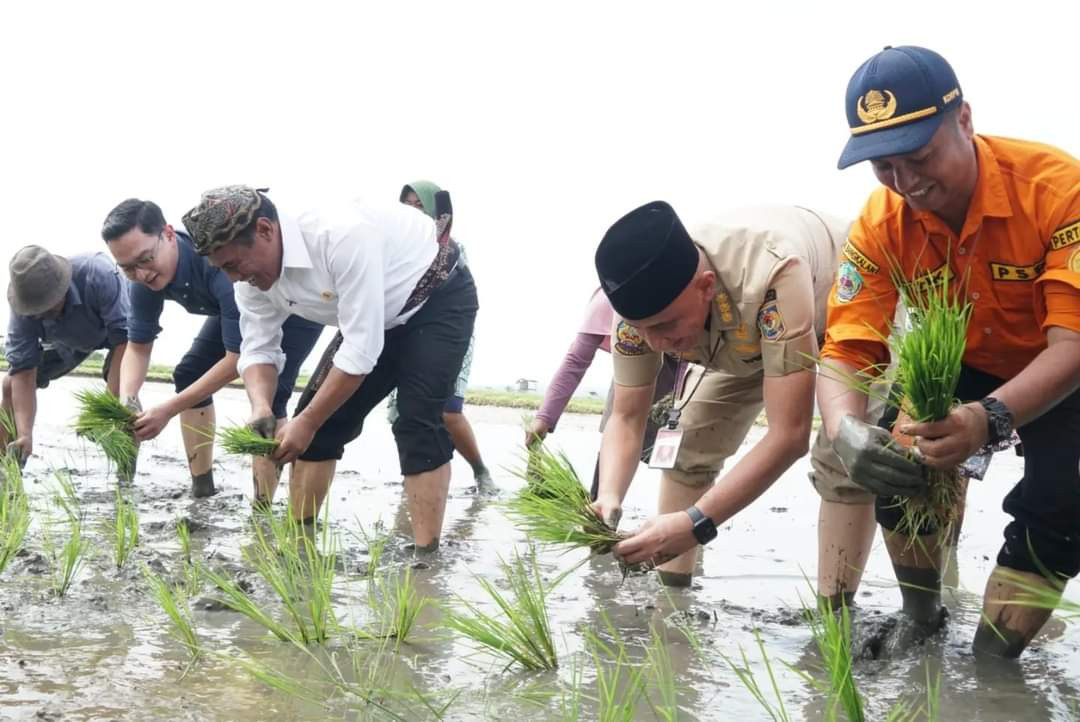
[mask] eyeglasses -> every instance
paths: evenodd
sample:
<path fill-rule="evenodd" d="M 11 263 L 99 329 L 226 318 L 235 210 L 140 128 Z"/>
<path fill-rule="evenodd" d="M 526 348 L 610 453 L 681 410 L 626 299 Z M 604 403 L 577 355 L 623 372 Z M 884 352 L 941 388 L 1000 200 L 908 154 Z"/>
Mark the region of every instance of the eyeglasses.
<path fill-rule="evenodd" d="M 126 264 L 116 264 L 119 269 L 127 275 L 132 275 L 141 269 L 145 269 L 154 262 L 164 234 L 164 228 L 159 234 L 152 248 L 148 251 L 143 253 L 136 261 Z"/>

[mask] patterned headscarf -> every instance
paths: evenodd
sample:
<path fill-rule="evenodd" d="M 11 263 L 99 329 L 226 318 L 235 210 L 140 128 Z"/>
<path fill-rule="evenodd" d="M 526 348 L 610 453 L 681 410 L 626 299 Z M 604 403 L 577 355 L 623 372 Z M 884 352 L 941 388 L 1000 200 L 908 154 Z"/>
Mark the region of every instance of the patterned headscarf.
<path fill-rule="evenodd" d="M 217 188 L 204 192 L 198 205 L 183 215 L 182 220 L 192 239 L 196 251 L 201 255 L 207 255 L 236 239 L 251 224 L 263 202 L 262 194 L 265 190 L 243 185 L 232 185 Z"/>

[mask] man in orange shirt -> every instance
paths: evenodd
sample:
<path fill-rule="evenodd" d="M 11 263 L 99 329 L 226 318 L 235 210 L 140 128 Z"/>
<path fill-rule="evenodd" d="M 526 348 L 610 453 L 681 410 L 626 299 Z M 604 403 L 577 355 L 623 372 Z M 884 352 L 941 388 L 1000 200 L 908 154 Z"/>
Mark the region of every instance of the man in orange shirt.
<path fill-rule="evenodd" d="M 1062 581 L 1080 571 L 1080 321 L 1080 162 L 1057 149 L 1040 144 L 974 134 L 971 109 L 949 64 L 937 53 L 918 47 L 887 48 L 860 66 L 848 85 L 846 106 L 851 135 L 838 164 L 842 168 L 868 159 L 882 187 L 873 193 L 852 227 L 831 297 L 818 398 L 827 435 L 852 479 L 877 496 L 876 519 L 882 526 L 907 613 L 918 623 L 935 628 L 943 618 L 940 605 L 941 546 L 928 528 L 918 545 L 894 531 L 901 520 L 893 498 L 920 494 L 926 487 L 924 465 L 947 470 L 1018 431 L 1025 454 L 1024 476 L 1004 498 L 1004 509 L 1012 518 L 984 596 L 984 615 L 973 640 L 976 653 L 1013 657 L 1019 655 L 1048 618 L 1050 612 L 1013 604 L 1028 584 L 1060 593 Z M 961 402 L 942 422 L 901 424 L 900 432 L 913 437 L 921 465 L 890 444 L 888 431 L 862 422 L 867 400 L 838 377 L 888 361 L 885 341 L 898 296 L 891 272 L 896 261 L 904 278 L 920 284 L 939 284 L 948 276 L 973 305 L 957 396 Z M 843 505 L 818 486 L 822 494 L 822 549 L 848 549 L 847 558 L 865 560 L 873 534 L 873 506 L 863 500 Z M 818 589 L 823 596 L 854 589 Z"/>

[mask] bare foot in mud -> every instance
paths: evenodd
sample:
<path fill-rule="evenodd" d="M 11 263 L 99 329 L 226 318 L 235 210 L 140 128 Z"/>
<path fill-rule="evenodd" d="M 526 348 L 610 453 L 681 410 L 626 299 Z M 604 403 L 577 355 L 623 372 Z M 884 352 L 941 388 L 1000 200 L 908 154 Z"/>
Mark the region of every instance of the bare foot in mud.
<path fill-rule="evenodd" d="M 927 622 L 917 621 L 904 612 L 872 618 L 861 616 L 852 620 L 852 654 L 855 659 L 889 659 L 901 656 L 914 647 L 919 646 L 942 630 L 949 616 L 945 607 L 940 607 L 935 617 Z"/>

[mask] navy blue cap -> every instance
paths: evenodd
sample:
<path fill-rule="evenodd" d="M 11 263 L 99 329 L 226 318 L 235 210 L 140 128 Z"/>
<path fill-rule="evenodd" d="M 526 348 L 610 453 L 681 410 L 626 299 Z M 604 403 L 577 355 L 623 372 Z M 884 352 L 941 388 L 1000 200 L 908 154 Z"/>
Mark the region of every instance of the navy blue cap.
<path fill-rule="evenodd" d="M 594 257 L 600 284 L 615 311 L 626 320 L 634 321 L 651 317 L 667 308 L 691 282 L 699 264 L 698 250 L 672 207 L 664 201 L 654 201 L 632 211 L 614 223 L 601 240 Z"/>
<path fill-rule="evenodd" d="M 913 152 L 926 145 L 942 122 L 945 112 L 961 103 L 963 96 L 954 71 L 945 59 L 934 51 L 914 46 L 887 47 L 862 64 L 848 83 L 845 105 L 851 135 L 838 162 L 841 169 L 865 160 Z"/>

